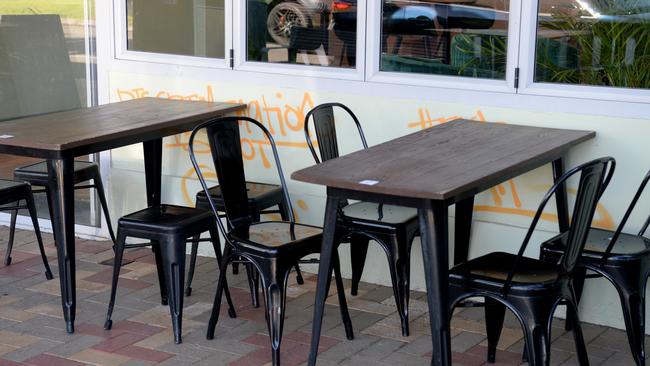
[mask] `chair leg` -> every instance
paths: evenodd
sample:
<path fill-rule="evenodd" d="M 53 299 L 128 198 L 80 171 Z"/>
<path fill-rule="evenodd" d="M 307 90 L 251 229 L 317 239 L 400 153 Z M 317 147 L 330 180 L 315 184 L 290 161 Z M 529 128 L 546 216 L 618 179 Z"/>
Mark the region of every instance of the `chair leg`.
<path fill-rule="evenodd" d="M 496 350 L 503 326 L 506 308 L 502 303 L 493 299 L 486 297 L 485 300 L 485 316 L 488 345 L 488 357 L 487 359 L 488 363 L 495 363 Z"/>
<path fill-rule="evenodd" d="M 105 330 L 110 330 L 112 327 L 112 322 L 111 318 L 114 307 L 119 276 L 119 273 L 121 268 L 124 249 L 126 236 L 122 231 L 118 229 L 117 239 L 115 243 L 115 253 L 113 267 L 113 274 L 110 297 L 107 314 L 104 326 Z"/>
<path fill-rule="evenodd" d="M 262 277 L 263 291 L 265 298 L 265 317 L 266 317 L 272 352 L 272 366 L 280 366 L 280 347 L 281 343 L 285 311 L 287 278 L 289 269 L 282 266 L 275 260 L 264 264 L 268 268 L 263 268 L 261 275 Z"/>
<path fill-rule="evenodd" d="M 195 235 L 192 239 L 191 253 L 190 260 L 190 264 L 188 272 L 188 276 L 185 291 L 185 295 L 189 297 L 192 293 L 192 289 L 191 285 L 193 280 L 195 269 L 198 252 L 198 247 L 199 243 L 200 235 Z"/>
<path fill-rule="evenodd" d="M 160 242 L 160 250 L 162 257 L 164 267 L 165 281 L 167 285 L 167 290 L 170 313 L 172 321 L 175 343 L 179 345 L 182 341 L 182 320 L 184 295 L 183 288 L 185 283 L 184 279 L 185 273 L 185 260 L 186 238 L 182 237 L 175 237 L 170 240 L 164 240 Z"/>
<path fill-rule="evenodd" d="M 45 269 L 45 275 L 47 280 L 51 280 L 53 277 L 48 261 L 45 250 L 38 222 L 37 212 L 36 208 L 30 188 L 28 193 L 25 197 L 26 204 L 30 215 L 37 241 L 40 253 Z M 18 213 L 15 209 L 12 214 L 12 221 L 15 220 L 14 213 Z M 15 221 L 11 223 L 15 225 Z M 11 239 L 13 243 L 13 238 L 11 238 Z M 10 250 L 8 247 L 8 251 Z"/>
<path fill-rule="evenodd" d="M 353 234 L 350 238 L 350 255 L 352 274 L 351 295 L 356 296 L 358 293 L 358 288 L 362 275 L 369 245 L 369 238 L 364 235 Z"/>
<path fill-rule="evenodd" d="M 7 267 L 10 265 L 12 260 L 11 253 L 13 248 L 16 226 L 18 210 L 12 210 L 11 217 L 10 227 L 10 231 L 7 246 L 4 263 Z"/>
<path fill-rule="evenodd" d="M 251 301 L 254 308 L 259 308 L 260 304 L 259 303 L 259 275 L 255 267 L 251 264 L 247 263 L 245 265 L 250 292 L 251 294 Z"/>
<path fill-rule="evenodd" d="M 575 293 L 570 295 L 571 299 L 567 299 L 567 311 L 571 313 L 572 326 L 579 364 L 582 365 L 589 365 L 589 361 L 587 352 L 581 327 L 578 306 L 576 301 L 576 297 Z"/>
<path fill-rule="evenodd" d="M 101 177 L 97 169 L 97 174 L 93 180 L 93 181 L 98 198 L 100 201 L 100 205 L 102 209 L 104 217 L 106 221 L 109 234 L 114 244 L 116 240 L 111 221 L 107 202 Z"/>
<path fill-rule="evenodd" d="M 352 324 L 348 309 L 345 295 L 345 291 L 340 270 L 340 262 L 338 254 L 338 250 L 335 249 L 333 257 L 333 269 L 335 277 L 335 281 L 337 289 L 337 293 L 342 320 L 345 330 L 347 340 L 353 340 L 354 336 Z"/>
<path fill-rule="evenodd" d="M 408 307 L 409 299 L 410 256 L 408 250 L 409 245 L 405 236 L 390 236 L 388 240 L 390 244 L 390 249 L 388 252 L 389 270 L 391 277 L 393 290 L 396 304 L 402 327 L 402 335 L 406 337 L 409 333 Z"/>
<path fill-rule="evenodd" d="M 640 276 L 638 268 L 632 269 L 627 270 L 625 269 L 619 269 L 615 271 L 610 269 L 608 271 L 619 294 L 624 317 L 628 341 L 634 358 L 637 365 L 645 365 L 645 275 Z"/>
<path fill-rule="evenodd" d="M 161 297 L 161 305 L 168 305 L 168 299 L 167 288 L 165 278 L 163 260 L 160 247 L 160 243 L 152 240 L 151 242 L 152 248 L 154 254 L 157 270 L 157 274 L 159 282 L 160 293 Z"/>
<path fill-rule="evenodd" d="M 210 230 L 211 240 L 217 261 L 220 265 L 222 262 L 222 258 L 223 258 L 219 236 L 218 228 L 214 225 Z M 236 318 L 236 313 L 235 308 L 232 301 L 227 282 L 227 278 L 225 277 L 223 278 L 224 283 L 223 285 L 228 307 L 229 305 L 228 313 L 231 318 Z"/>
<path fill-rule="evenodd" d="M 276 206 L 278 206 L 278 210 L 283 221 L 289 221 L 290 217 L 287 210 L 286 205 L 285 205 L 281 202 Z M 303 285 L 304 281 L 300 267 L 298 263 L 294 264 L 294 268 L 296 272 L 296 280 L 299 285 Z"/>
<path fill-rule="evenodd" d="M 49 215 L 50 220 L 53 222 L 54 213 L 53 212 L 53 208 L 51 204 L 52 200 L 52 199 L 49 187 L 45 187 L 44 189 L 46 196 L 47 203 Z M 52 235 L 55 242 L 56 242 L 56 238 L 55 236 L 54 229 Z"/>
<path fill-rule="evenodd" d="M 548 298 L 534 300 L 528 299 L 519 301 L 513 303 L 520 313 L 524 322 L 524 331 L 526 347 L 526 352 L 529 365 L 534 366 L 548 366 L 550 361 L 550 323 L 554 307 L 555 299 Z"/>
<path fill-rule="evenodd" d="M 209 321 L 208 326 L 206 337 L 209 340 L 214 339 L 214 335 L 216 327 L 220 314 L 221 300 L 225 283 L 226 283 L 227 267 L 231 259 L 231 249 L 227 244 L 224 249 L 223 256 L 220 264 L 218 281 L 212 308 L 211 316 Z"/>
<path fill-rule="evenodd" d="M 297 262 L 294 266 L 294 269 L 296 273 L 296 281 L 299 285 L 303 285 L 304 283 L 304 281 L 300 267 L 298 263 Z"/>
<path fill-rule="evenodd" d="M 586 273 L 587 269 L 583 267 L 576 267 L 574 270 L 573 280 L 573 284 L 575 291 L 576 300 L 576 304 L 579 304 L 584 286 L 584 284 L 586 277 Z M 573 322 L 571 312 L 568 312 L 565 322 L 565 330 L 570 331 L 572 330 L 572 326 Z"/>

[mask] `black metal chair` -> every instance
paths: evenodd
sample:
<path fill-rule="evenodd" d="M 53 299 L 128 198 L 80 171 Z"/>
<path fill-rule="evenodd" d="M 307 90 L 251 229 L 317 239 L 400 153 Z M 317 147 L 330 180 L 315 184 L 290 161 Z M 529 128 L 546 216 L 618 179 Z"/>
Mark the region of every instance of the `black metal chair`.
<path fill-rule="evenodd" d="M 227 265 L 241 257 L 256 268 L 261 277 L 265 303 L 265 312 L 272 349 L 272 365 L 280 365 L 280 349 L 285 309 L 287 278 L 292 267 L 307 255 L 320 253 L 322 237 L 322 228 L 296 223 L 274 140 L 271 135 L 262 124 L 252 118 L 232 116 L 205 122 L 194 129 L 189 140 L 191 160 L 204 190 L 209 190 L 194 153 L 193 144 L 198 131 L 206 128 L 216 172 L 220 179 L 229 231 L 220 220 L 216 220 L 219 227 L 226 240 L 223 258 L 221 262 L 218 284 L 207 332 L 207 339 L 213 339 L 219 316 L 222 292 L 226 284 Z M 270 142 L 283 193 L 283 200 L 289 216 L 289 221 L 274 221 L 254 222 L 248 203 L 248 194 L 246 188 L 239 128 L 239 121 L 246 121 L 251 125 L 258 126 L 259 130 Z M 335 257 L 334 270 L 341 313 L 347 338 L 352 339 L 353 333 L 337 257 Z M 218 211 L 211 199 L 209 201 L 213 214 L 217 217 Z M 309 260 L 305 263 L 315 263 Z"/>
<path fill-rule="evenodd" d="M 599 197 L 614 171 L 615 161 L 610 156 L 588 162 L 574 168 L 563 175 L 544 196 L 517 254 L 498 252 L 485 255 L 460 264 L 450 270 L 450 305 L 452 309 L 462 301 L 471 297 L 485 297 L 485 313 L 488 343 L 488 362 L 494 362 L 497 345 L 503 324 L 506 307 L 513 311 L 523 327 L 525 338 L 527 359 L 531 365 L 549 365 L 550 341 L 550 332 L 553 313 L 560 302 L 566 301 L 569 311 L 573 316 L 574 339 L 576 343 L 579 364 L 588 366 L 588 359 L 579 320 L 577 302 L 573 281 L 573 274 L 586 241 L 589 229 Z M 524 257 L 525 250 L 547 203 L 560 186 L 566 184 L 567 179 L 580 172 L 578 189 L 570 227 L 567 233 L 567 244 L 558 263 L 551 263 Z"/>
<path fill-rule="evenodd" d="M 289 216 L 283 201 L 282 189 L 279 185 L 255 182 L 246 182 L 246 187 L 248 195 L 248 202 L 253 222 L 259 222 L 261 214 L 279 213 L 283 221 L 288 220 Z M 191 285 L 195 269 L 199 241 L 199 237 L 195 236 L 192 241 L 190 264 L 187 283 L 185 292 L 186 296 L 190 296 L 192 290 Z M 252 270 L 251 266 L 247 265 L 247 272 L 252 299 L 253 307 L 259 307 L 258 292 L 258 277 L 256 272 Z M 208 188 L 211 198 L 219 212 L 225 212 L 225 207 L 220 186 L 218 185 Z M 196 193 L 195 207 L 210 210 L 210 206 L 205 192 L 202 190 Z M 299 285 L 304 283 L 298 263 L 295 267 L 296 273 L 296 279 Z M 233 263 L 233 273 L 238 275 L 237 264 Z M 269 208 L 277 206 L 278 210 L 269 210 Z"/>
<path fill-rule="evenodd" d="M 351 295 L 356 295 L 364 267 L 370 238 L 375 241 L 382 247 L 388 259 L 393 291 L 402 326 L 402 335 L 409 336 L 409 330 L 408 316 L 410 269 L 410 253 L 413 240 L 419 231 L 419 226 L 416 209 L 404 207 L 364 202 L 349 203 L 345 200 L 340 206 L 336 230 L 341 232 L 343 237 L 348 237 L 351 244 L 352 280 Z M 307 142 L 316 163 L 329 160 L 339 156 L 334 114 L 334 107 L 340 108 L 350 115 L 357 127 L 363 148 L 368 148 L 367 143 L 358 119 L 348 107 L 340 103 L 327 103 L 314 107 L 305 117 L 304 129 Z M 320 154 L 320 159 L 311 141 L 309 129 L 310 117 L 313 117 L 316 137 Z"/>
<path fill-rule="evenodd" d="M 29 183 L 7 180 L 0 180 L 0 205 L 15 203 L 15 206 L 4 207 L 0 207 L 1 211 L 12 210 L 12 219 L 15 227 L 15 219 L 13 219 L 16 215 L 18 210 L 26 208 L 29 212 L 31 218 L 38 244 L 40 253 L 45 269 L 45 273 L 46 279 L 51 280 L 53 277 L 44 248 L 38 221 L 36 208 L 34 202 L 31 186 Z M 10 254 L 14 239 L 15 230 L 11 230 L 9 235 L 6 259 L 9 258 L 9 260 L 5 261 L 5 265 L 11 265 Z M 19 204 L 21 200 L 25 200 L 25 207 Z"/>
<path fill-rule="evenodd" d="M 207 210 L 166 204 L 153 206 L 122 217 L 118 221 L 118 227 L 111 292 L 107 315 L 104 327 L 108 330 L 113 326 L 111 318 L 114 306 L 120 270 L 127 237 L 133 237 L 151 240 L 151 244 L 130 244 L 129 247 L 152 245 L 156 261 L 162 304 L 169 304 L 173 327 L 175 342 L 181 344 L 183 299 L 184 295 L 183 291 L 185 267 L 185 258 L 187 238 L 209 231 L 211 236 L 214 250 L 218 261 L 222 258 L 221 247 L 218 238 L 218 231 L 211 211 Z M 235 311 L 226 286 L 226 296 L 229 306 L 229 316 L 236 317 Z"/>
<path fill-rule="evenodd" d="M 647 218 L 640 231 L 636 235 L 623 233 L 624 228 L 647 184 L 650 179 L 650 170 L 645 176 L 618 226 L 615 231 L 596 228 L 590 228 L 586 244 L 578 263 L 582 270 L 580 278 L 576 278 L 576 282 L 584 279 L 586 269 L 596 273 L 586 278 L 604 277 L 613 284 L 619 295 L 623 312 L 628 340 L 633 357 L 637 365 L 645 365 L 645 292 L 647 280 L 650 273 L 650 239 L 643 237 L 650 223 L 650 217 Z M 562 233 L 541 244 L 540 259 L 547 262 L 557 263 L 566 246 L 568 233 Z M 576 295 L 579 302 L 582 286 L 576 286 Z"/>
<path fill-rule="evenodd" d="M 74 161 L 74 177 L 75 189 L 84 189 L 95 188 L 101 205 L 111 239 L 115 244 L 115 237 L 111 222 L 98 164 L 92 162 L 80 161 Z M 51 219 L 54 219 L 52 212 L 49 187 L 50 183 L 47 169 L 47 165 L 45 161 L 17 168 L 14 171 L 14 180 L 23 181 L 35 186 L 40 186 L 44 188 L 32 190 L 35 193 L 46 193 L 49 211 Z M 7 251 L 5 258 L 5 265 L 11 264 L 11 253 L 17 217 L 17 210 L 14 210 L 11 217 L 10 230 L 10 236 Z M 93 184 L 80 185 L 78 184 L 92 180 Z"/>

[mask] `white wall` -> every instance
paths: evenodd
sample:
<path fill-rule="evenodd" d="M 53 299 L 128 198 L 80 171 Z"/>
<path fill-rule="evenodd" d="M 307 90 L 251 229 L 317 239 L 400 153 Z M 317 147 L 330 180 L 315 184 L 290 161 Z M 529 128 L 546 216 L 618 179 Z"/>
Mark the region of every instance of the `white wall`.
<path fill-rule="evenodd" d="M 290 180 L 291 172 L 313 164 L 302 131 L 304 113 L 321 102 L 342 101 L 357 113 L 364 127 L 369 144 L 373 145 L 419 129 L 459 117 L 486 121 L 561 128 L 595 130 L 597 137 L 574 148 L 568 158 L 567 167 L 595 157 L 606 155 L 614 156 L 618 162 L 615 176 L 597 211 L 595 225 L 614 229 L 643 175 L 650 166 L 650 148 L 645 141 L 649 131 L 648 120 L 571 113 L 497 107 L 468 100 L 455 103 L 438 101 L 436 96 L 417 98 L 398 98 L 393 96 L 367 95 L 351 92 L 333 93 L 306 84 L 294 87 L 225 82 L 207 76 L 203 79 L 112 71 L 106 91 L 111 102 L 146 96 L 241 102 L 249 104 L 248 115 L 258 119 L 272 130 L 278 144 L 294 207 L 301 222 L 321 225 L 325 196 L 323 188 Z M 480 194 L 475 201 L 475 218 L 470 255 L 475 256 L 496 250 L 516 251 L 539 201 L 552 182 L 551 166 L 545 166 Z M 109 183 L 112 193 L 113 216 L 117 217 L 145 206 L 143 165 L 141 148 L 137 145 L 112 151 Z M 186 149 L 188 135 L 165 138 L 163 196 L 165 202 L 192 205 L 194 194 L 199 190 Z M 600 280 L 590 280 L 587 284 L 582 308 L 584 321 L 618 327 L 623 326 L 617 295 L 611 286 Z M 268 145 L 257 144 L 257 134 L 250 135 L 243 129 L 242 136 L 248 180 L 278 182 Z M 362 280 L 389 285 L 389 277 L 384 255 L 373 245 L 367 262 L 380 264 L 366 267 Z M 354 127 L 342 118 L 337 121 L 343 152 L 351 152 L 360 147 Z M 424 290 L 420 248 L 416 243 L 412 255 L 412 289 Z M 555 233 L 557 229 L 554 206 L 551 204 L 535 238 L 539 242 Z M 644 198 L 629 222 L 628 231 L 638 230 L 647 214 L 648 200 Z M 528 255 L 537 257 L 538 247 L 531 244 Z M 210 165 L 208 153 L 201 155 L 201 162 Z M 344 260 L 344 275 L 349 275 L 349 264 Z"/>
<path fill-rule="evenodd" d="M 100 104 L 144 96 L 181 98 L 192 100 L 236 101 L 249 104 L 249 114 L 274 130 L 293 203 L 299 221 L 321 225 L 325 196 L 323 187 L 296 182 L 289 179 L 290 172 L 313 164 L 302 134 L 302 117 L 313 106 L 323 102 L 340 101 L 352 108 L 361 120 L 370 146 L 457 117 L 495 122 L 597 131 L 597 137 L 574 148 L 568 157 L 567 167 L 595 157 L 610 155 L 618 159 L 616 174 L 598 209 L 594 224 L 614 229 L 650 163 L 650 145 L 646 142 L 650 132 L 650 106 L 639 93 L 628 99 L 621 90 L 610 99 L 606 88 L 547 89 L 543 91 L 527 88 L 517 93 L 504 87 L 486 91 L 474 84 L 448 84 L 446 89 L 419 82 L 417 86 L 405 85 L 398 80 L 378 81 L 364 82 L 363 71 L 352 76 L 314 77 L 319 71 L 274 73 L 274 68 L 241 67 L 237 70 L 224 69 L 227 60 L 196 59 L 162 55 L 123 55 L 124 43 L 114 35 L 124 36 L 114 23 L 122 19 L 113 12 L 112 1 L 97 2 L 98 73 Z M 516 251 L 539 201 L 552 182 L 550 166 L 545 166 L 480 194 L 476 200 L 470 252 L 471 257 L 496 250 Z M 108 180 L 113 218 L 146 206 L 141 146 L 133 146 L 102 154 L 103 173 Z M 187 134 L 165 139 L 163 197 L 164 202 L 190 205 L 199 186 L 194 178 L 186 148 Z M 622 328 L 623 324 L 617 293 L 603 280 L 588 280 L 581 305 L 583 321 Z M 253 142 L 252 149 L 245 139 L 254 140 L 256 136 L 243 133 L 244 150 L 250 158 L 245 162 L 249 180 L 277 181 L 274 170 L 264 164 L 264 156 L 271 157 L 268 147 Z M 368 262 L 380 264 L 366 267 L 363 280 L 390 285 L 385 257 L 374 245 L 369 251 Z M 555 209 L 552 203 L 534 238 L 537 243 L 557 232 Z M 415 243 L 412 255 L 412 289 L 424 290 L 420 247 Z M 355 132 L 341 119 L 338 123 L 344 153 L 360 148 Z M 648 212 L 650 198 L 644 197 L 630 220 L 626 231 L 633 232 L 639 229 Z M 538 247 L 531 244 L 527 255 L 537 257 Z M 349 265 L 343 256 L 344 275 L 349 275 Z M 204 154 L 201 162 L 209 163 L 208 155 Z M 232 38 L 237 40 L 241 35 L 235 31 Z"/>

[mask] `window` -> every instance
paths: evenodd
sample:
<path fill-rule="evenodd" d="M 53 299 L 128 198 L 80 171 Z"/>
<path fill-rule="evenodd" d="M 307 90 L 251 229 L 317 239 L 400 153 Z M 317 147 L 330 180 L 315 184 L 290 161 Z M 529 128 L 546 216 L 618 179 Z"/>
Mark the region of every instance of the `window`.
<path fill-rule="evenodd" d="M 650 0 L 576 0 L 572 1 L 540 0 L 538 11 L 534 82 L 558 83 L 603 86 L 637 88 L 650 88 Z"/>
<path fill-rule="evenodd" d="M 555 96 L 635 102 L 645 102 L 650 92 L 650 0 L 287 0 L 112 0 L 122 26 L 116 45 L 118 58 L 163 64 L 229 69 L 247 72 L 450 89 Z"/>
<path fill-rule="evenodd" d="M 127 24 L 127 50 L 215 58 L 223 59 L 225 55 L 225 13 L 224 0 L 195 0 L 191 1 L 183 0 L 126 0 Z"/>
<path fill-rule="evenodd" d="M 357 0 L 246 0 L 246 7 L 247 61 L 254 61 L 352 68 L 356 68 L 357 16 Z"/>
<path fill-rule="evenodd" d="M 509 0 L 477 0 L 471 1 L 435 0 L 382 0 L 381 52 L 380 71 L 387 71 L 502 79 L 506 79 L 506 63 L 508 50 Z"/>

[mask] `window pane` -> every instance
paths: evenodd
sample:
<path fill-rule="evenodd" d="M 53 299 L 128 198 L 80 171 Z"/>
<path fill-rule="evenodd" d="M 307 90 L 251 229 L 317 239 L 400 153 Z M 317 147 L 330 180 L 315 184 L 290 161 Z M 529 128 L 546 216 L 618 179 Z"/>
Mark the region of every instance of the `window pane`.
<path fill-rule="evenodd" d="M 225 52 L 225 19 L 224 0 L 127 0 L 127 49 L 137 51 L 218 58 L 224 58 Z"/>
<path fill-rule="evenodd" d="M 356 63 L 357 0 L 247 0 L 247 24 L 248 60 L 278 63 L 302 64 L 354 68 Z"/>
<path fill-rule="evenodd" d="M 87 48 L 86 44 L 95 45 L 94 30 L 95 19 L 92 11 L 85 15 L 85 8 L 94 9 L 94 2 L 83 0 L 0 0 L 0 121 L 40 114 L 81 108 L 95 104 L 96 92 L 95 73 L 87 71 L 95 68 L 94 46 Z M 74 192 L 76 224 L 99 226 L 100 222 L 93 195 L 95 190 L 82 189 Z M 0 154 L 0 179 L 14 179 L 14 169 L 36 163 L 43 160 L 32 158 Z M 39 217 L 48 219 L 49 213 L 46 195 L 34 193 L 35 203 Z M 27 210 L 20 210 L 20 215 L 28 216 Z M 87 156 L 80 159 L 87 160 Z"/>
<path fill-rule="evenodd" d="M 382 48 L 380 70 L 384 71 L 447 75 L 499 79 L 505 79 L 509 15 L 509 0 L 383 0 L 382 19 Z"/>
<path fill-rule="evenodd" d="M 539 7 L 536 55 L 535 81 L 545 82 L 637 88 L 650 88 L 650 0 L 540 0 Z"/>

